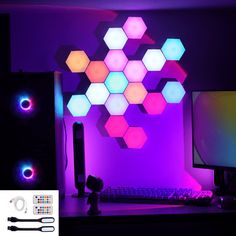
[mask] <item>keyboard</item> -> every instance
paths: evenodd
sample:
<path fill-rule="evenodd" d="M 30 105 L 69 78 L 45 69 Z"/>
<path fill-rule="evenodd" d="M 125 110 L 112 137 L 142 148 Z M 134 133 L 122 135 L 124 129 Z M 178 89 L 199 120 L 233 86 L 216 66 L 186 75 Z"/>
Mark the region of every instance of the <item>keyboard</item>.
<path fill-rule="evenodd" d="M 109 202 L 132 203 L 142 203 L 171 204 L 177 204 L 177 205 L 181 204 L 188 205 L 205 206 L 210 205 L 211 201 L 213 198 L 213 192 L 211 191 L 203 190 L 199 191 L 195 191 L 191 189 L 178 188 L 142 188 L 120 187 L 115 188 L 109 187 L 105 189 L 100 193 L 100 200 L 103 202 Z"/>

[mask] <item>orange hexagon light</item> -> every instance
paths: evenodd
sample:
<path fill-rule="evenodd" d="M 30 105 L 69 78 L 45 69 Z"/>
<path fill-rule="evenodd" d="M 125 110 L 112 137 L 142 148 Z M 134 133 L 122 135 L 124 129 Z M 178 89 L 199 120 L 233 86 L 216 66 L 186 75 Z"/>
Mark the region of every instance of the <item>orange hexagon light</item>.
<path fill-rule="evenodd" d="M 147 94 L 147 90 L 145 88 L 142 83 L 130 83 L 127 87 L 124 93 L 125 96 L 127 100 L 130 104 L 142 104 Z"/>
<path fill-rule="evenodd" d="M 91 82 L 96 83 L 103 83 L 108 75 L 109 71 L 104 61 L 91 61 L 88 66 L 85 72 Z"/>
<path fill-rule="evenodd" d="M 66 63 L 70 70 L 75 73 L 76 72 L 85 72 L 86 69 L 90 61 L 88 57 L 84 51 L 80 51 L 80 50 L 78 51 L 71 51 L 66 61 Z"/>

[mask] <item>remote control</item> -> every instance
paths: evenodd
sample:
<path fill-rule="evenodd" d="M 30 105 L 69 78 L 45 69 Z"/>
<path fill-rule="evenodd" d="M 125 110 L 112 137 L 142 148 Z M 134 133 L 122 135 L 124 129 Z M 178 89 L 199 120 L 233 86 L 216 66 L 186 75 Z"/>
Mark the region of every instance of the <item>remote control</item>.
<path fill-rule="evenodd" d="M 34 195 L 33 198 L 33 203 L 36 204 L 52 204 L 53 202 L 53 196 L 51 195 Z"/>
<path fill-rule="evenodd" d="M 52 215 L 53 213 L 53 207 L 49 205 L 50 206 L 41 205 L 37 205 L 33 207 L 33 214 L 38 215 Z"/>

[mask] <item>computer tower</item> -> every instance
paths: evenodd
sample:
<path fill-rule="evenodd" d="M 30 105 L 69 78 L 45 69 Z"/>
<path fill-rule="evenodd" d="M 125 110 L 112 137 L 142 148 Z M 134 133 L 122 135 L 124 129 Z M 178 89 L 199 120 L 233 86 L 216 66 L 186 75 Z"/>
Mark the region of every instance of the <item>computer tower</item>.
<path fill-rule="evenodd" d="M 40 190 L 60 190 L 60 195 L 64 195 L 64 173 L 65 169 L 64 160 L 63 127 L 63 101 L 61 87 L 60 72 L 49 72 L 47 73 L 11 73 L 3 78 L 0 78 L 0 189 L 11 190 L 27 189 Z"/>
<path fill-rule="evenodd" d="M 4 75 L 10 72 L 10 54 L 11 56 L 10 49 L 10 19 L 9 14 L 0 14 L 0 76 L 3 75 Z"/>
<path fill-rule="evenodd" d="M 85 184 L 86 180 L 85 167 L 85 160 L 84 141 L 84 127 L 82 123 L 80 122 L 75 122 L 73 125 L 73 137 L 74 157 L 74 173 L 75 187 L 77 188 L 78 192 L 78 197 L 80 197 L 84 196 L 85 192 Z"/>

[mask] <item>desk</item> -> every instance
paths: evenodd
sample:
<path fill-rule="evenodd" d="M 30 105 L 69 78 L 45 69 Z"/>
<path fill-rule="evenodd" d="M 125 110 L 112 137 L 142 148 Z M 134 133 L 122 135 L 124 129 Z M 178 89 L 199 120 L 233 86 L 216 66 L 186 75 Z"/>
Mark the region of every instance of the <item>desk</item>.
<path fill-rule="evenodd" d="M 212 206 L 204 207 L 177 205 L 140 204 L 106 203 L 100 203 L 100 209 L 102 210 L 102 214 L 98 216 L 87 216 L 87 211 L 88 207 L 86 203 L 86 199 L 79 199 L 70 197 L 60 200 L 60 236 L 66 235 L 69 228 L 70 232 L 70 236 L 75 235 L 108 235 L 113 236 L 114 234 L 125 235 L 133 235 L 138 233 L 144 235 L 150 235 L 151 231 L 153 235 L 199 235 L 212 235 L 218 233 L 226 235 L 236 235 L 236 210 L 222 210 L 213 202 Z"/>

